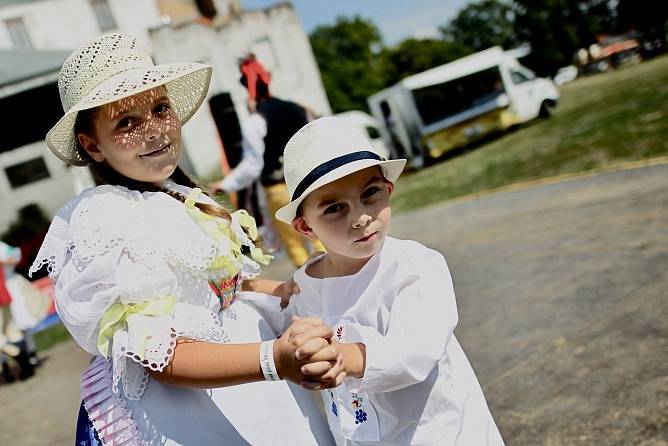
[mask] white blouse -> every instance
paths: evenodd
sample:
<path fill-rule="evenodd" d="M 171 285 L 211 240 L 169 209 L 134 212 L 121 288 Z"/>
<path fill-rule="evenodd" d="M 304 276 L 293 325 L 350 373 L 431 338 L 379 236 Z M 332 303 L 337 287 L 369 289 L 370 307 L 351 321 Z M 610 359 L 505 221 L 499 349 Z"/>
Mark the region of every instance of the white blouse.
<path fill-rule="evenodd" d="M 90 354 L 100 354 L 99 341 L 100 322 L 108 309 L 118 302 L 125 306 L 157 300 L 164 303 L 156 315 L 151 311 L 128 314 L 124 326 L 120 323 L 109 342 L 113 364 L 115 387 L 122 379 L 125 396 L 132 400 L 141 397 L 146 385 L 147 375 L 145 367 L 161 372 L 169 362 L 178 336 L 206 341 L 221 342 L 227 340 L 217 315 L 220 305 L 207 282 L 214 278 L 222 273 L 208 268 L 217 257 L 229 255 L 229 243 L 218 243 L 199 228 L 196 221 L 187 214 L 182 203 L 163 193 L 143 193 L 116 186 L 100 186 L 85 191 L 66 204 L 55 216 L 46 239 L 31 270 L 35 271 L 46 264 L 55 280 L 56 308 L 62 321 L 75 340 Z M 246 276 L 257 274 L 260 265 L 244 256 L 242 268 Z M 244 233 L 237 221 L 231 227 L 239 234 Z M 188 194 L 190 190 L 184 187 L 182 193 Z M 170 187 L 177 189 L 181 187 L 172 183 Z"/>
<path fill-rule="evenodd" d="M 318 317 L 334 328 L 335 336 L 343 342 L 366 344 L 366 368 L 362 379 L 347 378 L 344 385 L 332 391 L 322 391 L 330 426 L 338 444 L 427 445 L 502 445 L 503 441 L 488 408 L 475 374 L 453 333 L 458 320 L 454 289 L 445 259 L 441 254 L 418 243 L 387 237 L 382 247 L 356 275 L 319 279 L 308 276 L 305 265 L 295 273 L 294 278 L 301 290 L 297 296 L 293 296 L 287 309 L 272 318 L 269 302 L 259 305 L 276 330 L 284 329 L 293 314 Z"/>
<path fill-rule="evenodd" d="M 206 196 L 192 197 L 184 204 L 162 192 L 139 192 L 116 186 L 99 186 L 85 191 L 65 205 L 55 216 L 32 271 L 46 265 L 55 281 L 56 308 L 62 321 L 77 343 L 97 358 L 82 376 L 82 394 L 88 414 L 105 445 L 144 445 L 256 444 L 285 436 L 278 444 L 294 444 L 287 436 L 302 444 L 327 443 L 329 435 L 322 437 L 316 408 L 285 382 L 273 383 L 262 382 L 212 389 L 178 388 L 151 380 L 146 368 L 161 372 L 170 361 L 178 337 L 217 343 L 230 342 L 244 343 L 264 340 L 272 332 L 256 311 L 239 301 L 222 311 L 220 297 L 213 291 L 211 283 L 223 284 L 231 276 L 241 276 L 227 293 L 235 296 L 243 279 L 257 274 L 260 268 L 255 259 L 264 259 L 245 231 L 253 232 L 246 213 L 233 213 L 231 224 L 200 214 L 193 201 L 214 202 Z M 164 186 L 188 196 L 193 190 L 167 181 Z M 234 254 L 240 246 L 253 257 Z M 283 415 L 280 419 L 268 420 L 278 409 Z"/>

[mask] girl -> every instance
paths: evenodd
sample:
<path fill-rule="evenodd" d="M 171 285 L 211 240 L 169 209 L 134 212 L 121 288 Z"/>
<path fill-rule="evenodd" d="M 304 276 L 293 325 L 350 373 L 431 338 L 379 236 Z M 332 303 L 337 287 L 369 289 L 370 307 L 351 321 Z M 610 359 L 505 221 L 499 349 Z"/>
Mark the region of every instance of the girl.
<path fill-rule="evenodd" d="M 69 165 L 90 165 L 100 186 L 84 191 L 58 211 L 31 272 L 45 265 L 56 282 L 56 304 L 60 317 L 76 341 L 96 358 L 80 379 L 86 413 L 103 445 L 326 444 L 331 442 L 324 423 L 309 397 L 284 382 L 262 383 L 255 381 L 288 379 L 294 382 L 316 382 L 325 389 L 341 382 L 341 359 L 329 344 L 332 331 L 315 319 L 298 320 L 277 342 L 269 341 L 271 330 L 255 310 L 234 298 L 241 288 L 286 295 L 291 285 L 254 278 L 268 258 L 256 244 L 257 232 L 254 222 L 243 210 L 231 214 L 203 194 L 177 165 L 181 151 L 181 127 L 205 100 L 212 69 L 198 63 L 154 65 L 131 35 L 110 33 L 76 50 L 66 61 L 60 73 L 59 88 L 65 114 L 46 136 L 49 149 Z M 309 357 L 310 365 L 296 359 L 296 348 Z"/>

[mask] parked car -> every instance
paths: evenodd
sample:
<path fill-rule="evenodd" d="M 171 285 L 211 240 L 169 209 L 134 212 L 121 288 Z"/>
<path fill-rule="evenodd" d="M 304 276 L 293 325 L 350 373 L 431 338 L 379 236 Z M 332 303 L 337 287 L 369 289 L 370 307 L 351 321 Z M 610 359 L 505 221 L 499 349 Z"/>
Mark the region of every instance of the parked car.
<path fill-rule="evenodd" d="M 577 67 L 573 65 L 569 65 L 561 68 L 558 70 L 553 79 L 554 83 L 558 86 L 568 82 L 570 82 L 576 79 L 578 75 L 578 71 Z"/>

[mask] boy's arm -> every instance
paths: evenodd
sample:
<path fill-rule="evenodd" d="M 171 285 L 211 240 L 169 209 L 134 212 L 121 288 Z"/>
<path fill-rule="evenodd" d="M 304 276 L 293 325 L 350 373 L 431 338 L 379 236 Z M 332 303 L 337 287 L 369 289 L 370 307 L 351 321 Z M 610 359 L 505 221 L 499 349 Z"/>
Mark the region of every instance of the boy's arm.
<path fill-rule="evenodd" d="M 291 296 L 300 292 L 299 288 L 295 281 L 291 279 L 288 281 L 282 281 L 260 278 L 262 277 L 256 277 L 258 278 L 246 279 L 242 284 L 242 291 L 249 291 L 268 294 L 281 298 L 281 308 L 287 307 Z"/>
<path fill-rule="evenodd" d="M 392 305 L 388 331 L 384 334 L 379 333 L 376 328 L 354 323 L 345 325 L 344 366 L 348 375 L 362 379 L 348 379 L 347 385 L 351 391 L 366 392 L 379 392 L 394 391 L 425 380 L 441 359 L 458 320 L 455 298 L 450 275 L 444 257 L 433 250 L 418 261 L 407 262 L 415 271 L 407 271 L 399 277 L 398 294 Z"/>

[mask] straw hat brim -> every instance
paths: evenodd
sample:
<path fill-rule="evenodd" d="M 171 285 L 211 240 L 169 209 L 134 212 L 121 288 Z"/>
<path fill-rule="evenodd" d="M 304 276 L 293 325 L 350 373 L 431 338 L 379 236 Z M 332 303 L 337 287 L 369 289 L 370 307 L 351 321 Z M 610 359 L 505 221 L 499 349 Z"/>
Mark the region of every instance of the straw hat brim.
<path fill-rule="evenodd" d="M 375 165 L 380 166 L 383 172 L 384 178 L 393 183 L 398 179 L 404 168 L 406 163 L 406 159 L 401 159 L 381 161 L 373 159 L 361 159 L 363 160 L 354 161 L 337 168 L 319 178 L 315 181 L 298 197 L 285 206 L 278 209 L 275 215 L 277 219 L 288 224 L 292 222 L 296 216 L 297 209 L 303 200 L 313 191 L 323 186 L 353 173 Z"/>
<path fill-rule="evenodd" d="M 212 67 L 197 63 L 174 63 L 131 69 L 110 77 L 98 85 L 76 104 L 70 108 L 46 135 L 46 142 L 50 150 L 59 158 L 68 164 L 76 166 L 85 166 L 90 163 L 80 156 L 77 150 L 76 136 L 74 132 L 74 126 L 79 111 L 94 108 L 109 103 L 164 85 L 173 108 L 177 116 L 182 124 L 186 123 L 198 109 L 206 97 L 211 79 Z"/>

